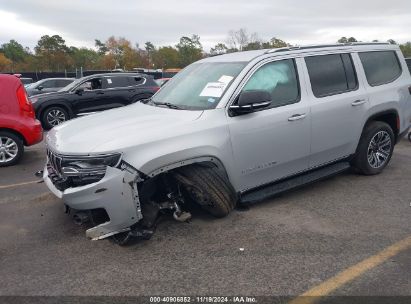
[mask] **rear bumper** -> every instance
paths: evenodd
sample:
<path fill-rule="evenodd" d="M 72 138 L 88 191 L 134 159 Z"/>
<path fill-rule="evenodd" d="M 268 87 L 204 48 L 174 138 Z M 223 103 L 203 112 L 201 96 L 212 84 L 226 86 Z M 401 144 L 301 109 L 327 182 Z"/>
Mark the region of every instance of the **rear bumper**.
<path fill-rule="evenodd" d="M 25 145 L 30 146 L 36 144 L 42 141 L 43 137 L 43 130 L 40 122 L 36 119 L 31 119 L 26 123 L 25 123 L 20 131 L 23 136 L 25 140 Z"/>
<path fill-rule="evenodd" d="M 43 178 L 50 191 L 64 202 L 68 207 L 78 210 L 88 210 L 100 208 L 105 209 L 109 217 L 109 221 L 89 229 L 86 231 L 86 235 L 90 238 L 95 240 L 105 238 L 118 233 L 129 230 L 132 225 L 138 222 L 141 218 L 141 211 L 138 196 L 136 182 L 135 184 L 136 177 L 127 171 L 111 167 L 107 167 L 107 171 L 105 177 L 98 182 L 82 186 L 70 188 L 62 191 L 56 188 L 49 176 L 47 166 L 46 167 L 43 174 Z"/>

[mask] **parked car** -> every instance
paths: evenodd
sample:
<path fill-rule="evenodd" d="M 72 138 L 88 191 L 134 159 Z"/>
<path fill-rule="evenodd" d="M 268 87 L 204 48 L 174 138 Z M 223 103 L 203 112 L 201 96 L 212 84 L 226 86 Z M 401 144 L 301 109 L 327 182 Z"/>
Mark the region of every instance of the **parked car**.
<path fill-rule="evenodd" d="M 26 87 L 31 84 L 33 83 L 33 79 L 32 78 L 22 77 L 22 75 L 20 74 L 12 74 L 16 77 L 18 77 L 25 87 Z"/>
<path fill-rule="evenodd" d="M 131 106 L 78 119 L 52 129 L 47 136 L 48 158 L 43 177 L 48 188 L 63 201 L 78 223 L 92 220 L 95 226 L 85 232 L 92 239 L 111 237 L 122 245 L 133 237 L 149 238 L 159 214 L 166 211 L 173 213 L 175 220 L 184 221 L 190 218 L 190 202 L 195 202 L 216 217 L 226 216 L 238 204 L 255 202 L 282 192 L 352 168 L 364 175 L 380 174 L 390 161 L 395 144 L 411 127 L 411 78 L 399 46 L 378 43 L 372 44 L 359 44 L 348 45 L 335 45 L 288 48 L 242 52 L 207 58 L 192 64 L 178 74 L 147 103 L 138 103 Z"/>
<path fill-rule="evenodd" d="M 35 119 L 35 114 L 32 106 L 28 98 L 23 85 L 19 79 L 12 75 L 0 75 L 0 167 L 8 166 L 16 164 L 22 157 L 24 150 L 24 146 L 28 146 L 33 145 L 41 141 L 43 135 L 41 125 L 39 121 Z"/>
<path fill-rule="evenodd" d="M 34 106 L 37 118 L 41 121 L 44 128 L 49 129 L 61 123 L 73 118 L 127 105 L 134 103 L 140 100 L 150 98 L 159 88 L 152 77 L 147 75 L 132 73 L 112 73 L 108 74 L 101 74 L 84 77 L 76 80 L 67 86 L 57 92 L 37 95 L 31 98 L 31 100 Z"/>
<path fill-rule="evenodd" d="M 48 79 L 43 79 L 31 84 L 26 87 L 26 89 L 28 96 L 30 96 L 47 93 L 54 92 L 58 91 L 64 87 L 65 87 L 74 81 L 74 78 L 46 78 Z"/>
<path fill-rule="evenodd" d="M 407 64 L 407 65 L 410 72 L 411 74 L 411 58 L 407 58 L 405 59 Z"/>
<path fill-rule="evenodd" d="M 31 78 L 27 78 L 24 77 L 20 78 L 20 79 L 24 86 L 27 86 L 33 83 L 33 79 Z"/>

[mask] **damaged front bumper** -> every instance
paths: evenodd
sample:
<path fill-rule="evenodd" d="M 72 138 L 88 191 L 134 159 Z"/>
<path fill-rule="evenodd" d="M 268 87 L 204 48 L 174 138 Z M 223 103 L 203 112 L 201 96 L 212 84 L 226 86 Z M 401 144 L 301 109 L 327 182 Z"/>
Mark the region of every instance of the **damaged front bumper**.
<path fill-rule="evenodd" d="M 87 230 L 85 235 L 94 240 L 102 239 L 121 232 L 129 231 L 131 227 L 142 219 L 141 207 L 138 192 L 137 183 L 141 180 L 138 172 L 126 163 L 122 162 L 120 168 L 107 167 L 106 173 L 102 179 L 97 182 L 85 185 L 60 190 L 54 185 L 51 176 L 50 167 L 46 166 L 43 174 L 43 178 L 50 191 L 63 201 L 68 207 L 72 209 L 85 211 L 95 209 L 102 208 L 108 213 L 109 221 L 103 223 Z"/>

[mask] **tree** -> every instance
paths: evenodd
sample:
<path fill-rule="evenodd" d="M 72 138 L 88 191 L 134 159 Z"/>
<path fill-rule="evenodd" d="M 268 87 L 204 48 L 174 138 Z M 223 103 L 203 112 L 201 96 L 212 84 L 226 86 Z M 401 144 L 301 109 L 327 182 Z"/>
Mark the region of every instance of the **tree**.
<path fill-rule="evenodd" d="M 227 43 L 231 49 L 236 49 L 240 51 L 242 51 L 245 46 L 251 42 L 250 36 L 248 34 L 246 29 L 242 28 L 238 29 L 240 30 L 230 30 L 228 34 L 227 41 Z"/>
<path fill-rule="evenodd" d="M 6 58 L 7 57 L 10 60 L 11 64 L 11 71 L 14 72 L 15 63 L 24 62 L 25 57 L 27 56 L 27 52 L 26 51 L 21 44 L 20 44 L 15 40 L 11 40 L 7 43 L 5 43 L 1 46 L 2 52 Z"/>
<path fill-rule="evenodd" d="M 395 40 L 391 39 L 390 39 L 386 41 L 390 44 L 396 45 L 397 43 Z"/>
<path fill-rule="evenodd" d="M 156 50 L 154 44 L 149 41 L 145 43 L 145 49 L 147 53 L 148 67 L 149 68 L 151 68 L 153 63 L 152 64 L 152 60 L 153 54 L 154 54 Z"/>
<path fill-rule="evenodd" d="M 176 46 L 179 56 L 179 67 L 184 67 L 202 58 L 202 46 L 200 42 L 200 37 L 197 35 L 193 35 L 190 37 L 185 36 L 181 37 L 179 42 Z"/>
<path fill-rule="evenodd" d="M 99 55 L 103 55 L 107 53 L 105 52 L 108 52 L 108 49 L 105 44 L 98 39 L 95 39 L 95 45 L 97 49 L 97 53 L 98 51 Z"/>
<path fill-rule="evenodd" d="M 401 44 L 400 47 L 401 50 L 405 58 L 406 57 L 411 57 L 411 42 L 406 42 L 405 44 Z"/>
<path fill-rule="evenodd" d="M 351 43 L 358 42 L 356 38 L 352 37 L 348 38 L 346 37 L 342 37 L 336 42 L 341 43 Z"/>
<path fill-rule="evenodd" d="M 0 70 L 1 72 L 5 72 L 10 71 L 12 63 L 12 61 L 6 57 L 3 53 L 0 53 Z"/>
<path fill-rule="evenodd" d="M 165 46 L 167 47 L 160 47 L 153 55 L 152 61 L 155 67 L 164 69 L 169 68 L 175 68 L 179 66 L 179 52 L 174 48 L 170 46 Z"/>
<path fill-rule="evenodd" d="M 228 49 L 227 46 L 223 43 L 218 43 L 218 44 L 214 46 L 215 47 L 210 49 L 210 53 L 212 56 L 219 55 L 227 53 Z"/>
<path fill-rule="evenodd" d="M 45 35 L 40 38 L 35 48 L 35 52 L 39 59 L 43 68 L 53 71 L 57 70 L 58 71 L 62 68 L 68 67 L 69 63 L 69 58 L 68 54 L 69 50 L 65 43 L 65 40 L 61 36 L 57 35 L 49 36 L 50 35 Z"/>
<path fill-rule="evenodd" d="M 100 56 L 98 52 L 92 49 L 84 48 L 77 48 L 73 46 L 69 48 L 70 58 L 71 56 L 72 65 L 77 68 L 81 67 L 84 69 L 94 69 L 96 68 L 99 61 Z"/>

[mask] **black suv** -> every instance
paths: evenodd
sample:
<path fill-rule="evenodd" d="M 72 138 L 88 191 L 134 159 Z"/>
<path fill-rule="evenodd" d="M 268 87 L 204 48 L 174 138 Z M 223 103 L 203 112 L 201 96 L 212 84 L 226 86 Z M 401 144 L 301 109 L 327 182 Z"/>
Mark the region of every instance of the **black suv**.
<path fill-rule="evenodd" d="M 160 88 L 151 76 L 143 74 L 129 73 L 112 73 L 110 74 L 98 74 L 81 78 L 76 80 L 57 92 L 37 95 L 31 98 L 36 114 L 37 118 L 41 121 L 44 128 L 49 129 L 69 119 L 105 110 L 123 106 L 136 102 L 140 100 L 150 98 Z"/>

